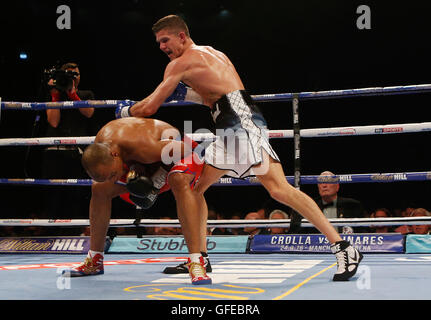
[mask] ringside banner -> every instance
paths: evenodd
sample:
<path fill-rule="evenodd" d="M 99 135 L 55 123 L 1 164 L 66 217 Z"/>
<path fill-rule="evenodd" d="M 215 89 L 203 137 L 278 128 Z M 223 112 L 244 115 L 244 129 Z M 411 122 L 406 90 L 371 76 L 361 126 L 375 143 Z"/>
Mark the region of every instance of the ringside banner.
<path fill-rule="evenodd" d="M 279 235 L 257 235 L 251 240 L 250 249 L 250 253 L 268 253 L 273 252 L 284 253 L 331 253 L 330 247 L 330 243 L 324 235 L 316 234 L 281 234 Z M 400 234 L 342 234 L 341 237 L 345 240 L 349 241 L 352 245 L 364 253 L 400 253 L 404 252 L 404 236 Z"/>
<path fill-rule="evenodd" d="M 431 253 L 431 235 L 409 234 L 406 237 L 406 253 Z"/>
<path fill-rule="evenodd" d="M 141 238 L 123 237 L 115 237 L 108 251 L 110 253 L 187 253 L 188 251 L 184 238 L 181 236 L 145 236 Z M 248 236 L 209 236 L 207 239 L 207 245 L 208 253 L 246 253 L 247 250 Z"/>
<path fill-rule="evenodd" d="M 90 237 L 0 237 L 0 253 L 87 253 L 90 246 Z"/>

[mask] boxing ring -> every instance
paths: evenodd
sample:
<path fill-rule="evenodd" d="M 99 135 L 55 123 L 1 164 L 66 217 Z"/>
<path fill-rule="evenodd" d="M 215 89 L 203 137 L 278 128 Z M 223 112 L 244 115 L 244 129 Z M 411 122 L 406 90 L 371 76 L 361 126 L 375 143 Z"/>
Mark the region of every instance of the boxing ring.
<path fill-rule="evenodd" d="M 82 262 L 85 256 L 84 251 L 79 254 L 67 252 L 60 254 L 38 252 L 25 254 L 25 249 L 0 253 L 0 300 L 136 300 L 224 300 L 233 301 L 256 300 L 366 300 L 373 299 L 394 300 L 403 299 L 421 300 L 431 298 L 431 278 L 427 276 L 431 260 L 431 254 L 407 251 L 407 237 L 399 235 L 400 239 L 397 243 L 400 247 L 397 253 L 366 253 L 356 276 L 348 282 L 336 283 L 331 281 L 336 265 L 334 256 L 325 252 L 307 252 L 289 251 L 286 246 L 268 251 L 261 249 L 253 237 L 246 239 L 243 252 L 231 253 L 209 253 L 213 270 L 210 275 L 213 280 L 213 286 L 191 286 L 188 274 L 168 275 L 161 273 L 164 266 L 173 266 L 186 261 L 186 253 L 164 253 L 138 254 L 123 250 L 105 253 L 105 275 L 77 278 L 65 278 L 61 276 L 63 270 Z M 378 96 L 423 93 L 431 92 L 431 84 L 278 94 L 255 95 L 251 97 L 257 102 L 291 102 L 293 115 L 293 130 L 268 130 L 269 139 L 294 139 L 294 174 L 285 178 L 298 189 L 301 185 L 324 183 L 387 183 L 416 181 L 426 184 L 431 178 L 431 171 L 353 174 L 327 176 L 301 175 L 301 138 L 350 137 L 365 135 L 378 135 L 431 132 L 431 122 L 340 127 L 313 129 L 301 129 L 299 118 L 300 100 L 336 99 L 367 96 Z M 44 110 L 50 108 L 112 108 L 128 101 L 122 100 L 83 101 L 35 103 L 29 102 L 1 102 L 1 112 L 8 110 Z M 405 218 L 375 218 L 329 219 L 334 226 L 391 226 L 431 224 L 431 217 L 409 217 Z M 94 141 L 94 136 L 82 137 L 14 138 L 0 139 L 0 146 L 87 145 Z M 7 219 L 0 219 L 0 227 L 58 227 L 89 226 L 89 219 L 20 219 L 11 217 Z M 291 226 L 291 219 L 269 220 L 208 220 L 208 227 L 242 228 L 248 226 L 262 228 Z M 11 185 L 91 186 L 91 179 L 20 179 L 0 178 L 0 184 Z M 161 226 L 180 227 L 178 220 L 135 219 L 111 219 L 111 227 L 150 227 Z M 259 185 L 256 178 L 237 179 L 231 178 L 222 178 L 213 187 L 235 186 L 240 187 Z M 189 134 L 194 140 L 211 139 L 211 134 L 193 134 Z M 188 105 L 188 102 L 173 102 L 162 105 L 168 107 Z M 291 241 L 306 241 L 295 245 L 307 245 L 308 237 L 304 235 Z M 301 227 L 313 227 L 306 220 L 302 220 Z M 64 243 L 79 245 L 72 238 Z M 366 240 L 370 242 L 377 240 L 369 236 Z"/>

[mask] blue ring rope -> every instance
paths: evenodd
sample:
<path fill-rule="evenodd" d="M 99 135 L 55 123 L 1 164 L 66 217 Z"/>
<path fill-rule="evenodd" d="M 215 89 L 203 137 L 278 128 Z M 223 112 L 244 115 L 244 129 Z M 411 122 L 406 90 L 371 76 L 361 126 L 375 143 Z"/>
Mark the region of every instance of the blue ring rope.
<path fill-rule="evenodd" d="M 423 181 L 431 181 L 431 171 L 426 171 L 424 172 L 410 172 L 388 173 L 347 174 L 343 175 L 326 176 L 314 175 L 302 175 L 300 179 L 301 184 L 319 184 L 323 183 L 336 184 L 359 183 L 387 183 L 400 182 Z M 92 186 L 92 179 L 22 179 L 0 178 L 0 184 L 34 185 L 45 185 L 68 186 Z M 213 186 L 256 186 L 261 185 L 255 176 L 243 179 L 229 178 L 221 178 L 218 183 L 213 184 Z M 293 185 L 294 183 L 294 176 L 286 176 L 287 181 Z"/>
<path fill-rule="evenodd" d="M 335 90 L 308 92 L 252 95 L 253 100 L 257 102 L 266 102 L 291 101 L 295 95 L 301 100 L 329 99 L 330 98 L 343 98 L 365 96 L 392 95 L 409 94 L 431 92 L 431 84 L 422 84 L 420 85 L 394 86 Z M 47 102 L 9 102 L 5 101 L 1 102 L 1 110 L 16 110 L 20 109 L 25 110 L 65 109 L 82 108 L 103 108 L 116 107 L 120 104 L 125 104 L 134 103 L 137 101 L 123 100 L 90 100 L 86 101 Z M 180 101 L 161 104 L 164 106 L 179 106 L 192 105 L 195 103 Z"/>

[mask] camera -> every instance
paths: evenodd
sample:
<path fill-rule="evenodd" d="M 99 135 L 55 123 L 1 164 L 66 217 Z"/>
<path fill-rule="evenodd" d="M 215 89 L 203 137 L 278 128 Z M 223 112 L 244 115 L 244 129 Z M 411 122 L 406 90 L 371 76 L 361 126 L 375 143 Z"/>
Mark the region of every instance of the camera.
<path fill-rule="evenodd" d="M 68 70 L 64 70 L 56 68 L 52 68 L 50 69 L 44 70 L 44 75 L 46 80 L 53 79 L 54 85 L 54 87 L 60 91 L 66 91 L 70 90 L 73 86 L 73 81 L 78 77 L 79 73 L 74 71 Z"/>

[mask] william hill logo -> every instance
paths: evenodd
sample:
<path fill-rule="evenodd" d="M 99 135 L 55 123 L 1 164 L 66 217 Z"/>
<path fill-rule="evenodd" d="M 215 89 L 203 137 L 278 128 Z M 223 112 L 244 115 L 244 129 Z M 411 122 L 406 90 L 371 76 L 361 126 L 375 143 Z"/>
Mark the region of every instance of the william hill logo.
<path fill-rule="evenodd" d="M 0 252 L 5 252 L 28 251 L 48 251 L 53 244 L 53 240 L 39 241 L 35 239 L 4 239 L 0 241 Z"/>
<path fill-rule="evenodd" d="M 54 252 L 83 253 L 88 251 L 88 247 L 89 239 L 84 237 L 78 237 L 76 238 L 0 238 L 0 252 L 42 252 L 47 253 Z"/>

